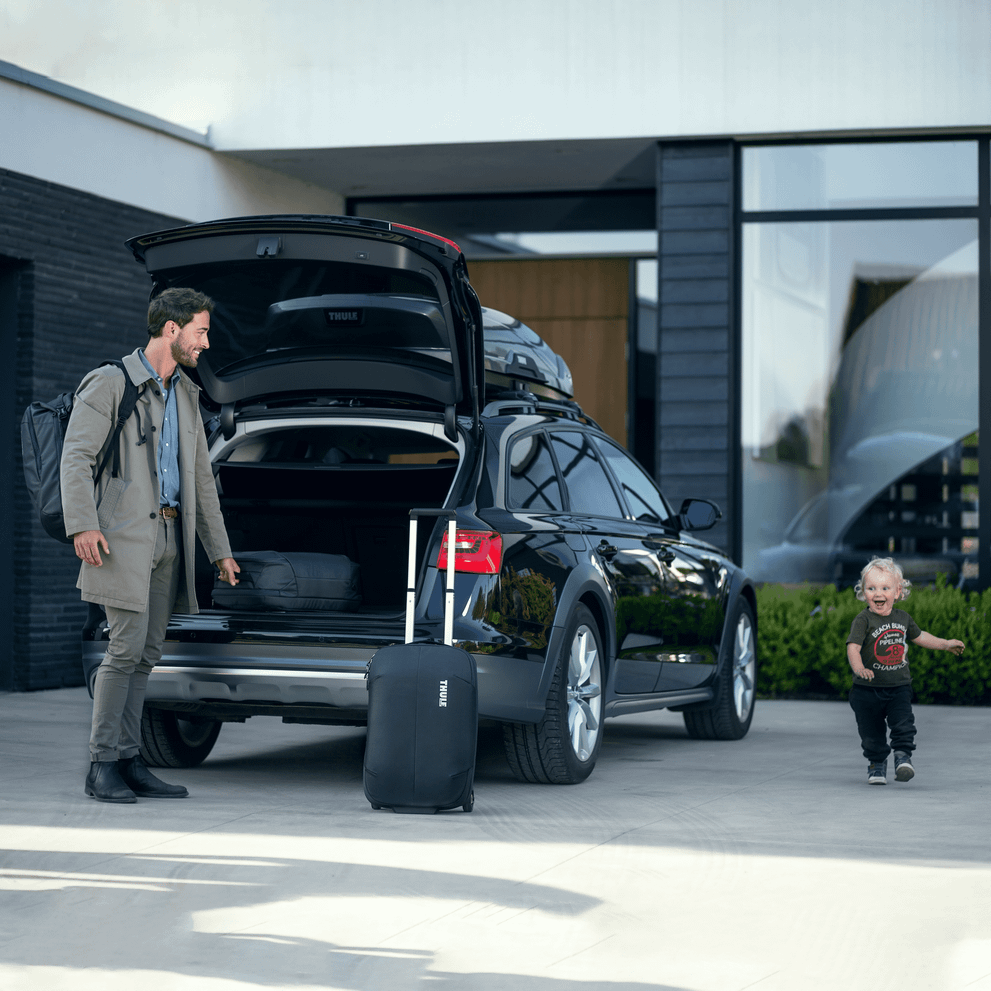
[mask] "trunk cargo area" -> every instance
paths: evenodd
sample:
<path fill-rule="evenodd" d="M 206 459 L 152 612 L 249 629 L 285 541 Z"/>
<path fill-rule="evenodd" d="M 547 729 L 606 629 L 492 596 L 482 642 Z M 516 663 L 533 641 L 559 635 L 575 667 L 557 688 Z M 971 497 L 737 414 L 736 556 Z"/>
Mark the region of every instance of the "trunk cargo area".
<path fill-rule="evenodd" d="M 452 458 L 452 463 L 422 464 L 379 464 L 301 465 L 225 462 L 215 466 L 223 511 L 234 557 L 245 551 L 301 552 L 345 555 L 359 566 L 360 607 L 357 612 L 321 613 L 325 617 L 347 623 L 350 617 L 402 614 L 405 605 L 409 510 L 413 508 L 440 508 L 444 503 L 459 465 Z M 203 559 L 197 568 L 197 597 L 201 609 L 212 609 L 213 568 Z M 433 531 L 433 526 L 421 526 L 418 535 L 418 568 Z"/>

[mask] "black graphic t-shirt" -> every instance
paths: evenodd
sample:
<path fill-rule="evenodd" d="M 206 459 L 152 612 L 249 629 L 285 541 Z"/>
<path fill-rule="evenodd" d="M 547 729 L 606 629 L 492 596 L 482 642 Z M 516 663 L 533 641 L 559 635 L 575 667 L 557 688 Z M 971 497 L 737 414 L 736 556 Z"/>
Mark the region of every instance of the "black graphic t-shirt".
<path fill-rule="evenodd" d="M 863 666 L 874 673 L 873 682 L 854 675 L 853 684 L 877 688 L 884 688 L 910 684 L 911 678 L 908 662 L 908 643 L 918 637 L 922 631 L 909 614 L 902 610 L 893 609 L 888 616 L 880 616 L 865 608 L 854 620 L 846 642 L 860 645 Z"/>

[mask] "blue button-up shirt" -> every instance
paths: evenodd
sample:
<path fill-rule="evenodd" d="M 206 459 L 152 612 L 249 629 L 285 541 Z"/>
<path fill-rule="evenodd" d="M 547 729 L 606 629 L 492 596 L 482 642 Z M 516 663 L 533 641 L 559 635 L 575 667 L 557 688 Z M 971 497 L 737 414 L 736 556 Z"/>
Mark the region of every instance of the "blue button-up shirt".
<path fill-rule="evenodd" d="M 176 388 L 180 381 L 180 375 L 177 367 L 171 379 L 170 386 L 167 390 L 162 380 L 148 362 L 142 349 L 139 354 L 146 368 L 157 383 L 165 399 L 165 409 L 163 421 L 162 434 L 158 442 L 157 452 L 158 474 L 160 485 L 160 506 L 179 507 L 180 485 L 179 456 L 179 435 L 176 396 Z"/>

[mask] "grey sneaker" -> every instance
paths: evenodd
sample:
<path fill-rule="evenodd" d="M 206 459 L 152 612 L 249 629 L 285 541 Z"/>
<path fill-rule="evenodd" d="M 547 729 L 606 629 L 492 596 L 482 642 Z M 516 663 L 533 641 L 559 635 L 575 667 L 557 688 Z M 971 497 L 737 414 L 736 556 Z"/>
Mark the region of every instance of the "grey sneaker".
<path fill-rule="evenodd" d="M 887 760 L 879 762 L 870 762 L 868 770 L 868 784 L 873 785 L 886 785 Z"/>
<path fill-rule="evenodd" d="M 911 760 L 910 754 L 906 752 L 896 752 L 894 756 L 895 780 L 900 781 L 907 781 L 914 777 L 915 772 Z"/>

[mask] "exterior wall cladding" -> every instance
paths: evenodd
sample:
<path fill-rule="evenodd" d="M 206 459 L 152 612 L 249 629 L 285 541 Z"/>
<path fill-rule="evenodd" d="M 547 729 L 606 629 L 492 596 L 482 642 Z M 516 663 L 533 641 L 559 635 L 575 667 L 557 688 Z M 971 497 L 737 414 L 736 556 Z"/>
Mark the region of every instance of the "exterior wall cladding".
<path fill-rule="evenodd" d="M 735 433 L 735 349 L 733 333 L 734 213 L 734 150 L 732 142 L 659 143 L 657 161 L 658 261 L 657 474 L 676 509 L 684 497 L 693 496 L 715 500 L 723 511 L 723 519 L 703 537 L 739 559 L 736 521 L 741 509 L 730 439 Z"/>
<path fill-rule="evenodd" d="M 4 527 L 12 541 L 13 552 L 1 566 L 0 591 L 11 590 L 2 607 L 13 635 L 0 657 L 0 689 L 29 690 L 82 684 L 79 640 L 86 613 L 75 586 L 78 566 L 72 547 L 51 540 L 36 521 L 24 486 L 21 468 L 19 423 L 24 407 L 34 399 L 49 398 L 76 386 L 85 373 L 103 359 L 123 355 L 144 344 L 150 279 L 122 245 L 128 236 L 178 225 L 181 221 L 0 169 L 0 325 L 7 366 L 2 373 L 9 387 L 2 403 L 6 436 L 2 442 Z"/>

